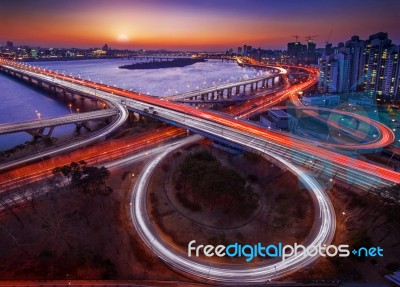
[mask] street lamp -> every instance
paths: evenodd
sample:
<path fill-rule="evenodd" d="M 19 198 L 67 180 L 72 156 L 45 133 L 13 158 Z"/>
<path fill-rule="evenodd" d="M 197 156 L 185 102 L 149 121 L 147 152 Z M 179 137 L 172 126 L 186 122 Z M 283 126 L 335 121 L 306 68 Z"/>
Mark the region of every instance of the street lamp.
<path fill-rule="evenodd" d="M 79 111 L 80 111 L 78 107 L 76 110 L 79 115 Z"/>
<path fill-rule="evenodd" d="M 69 106 L 70 112 L 72 115 L 72 104 L 71 103 L 67 106 Z"/>

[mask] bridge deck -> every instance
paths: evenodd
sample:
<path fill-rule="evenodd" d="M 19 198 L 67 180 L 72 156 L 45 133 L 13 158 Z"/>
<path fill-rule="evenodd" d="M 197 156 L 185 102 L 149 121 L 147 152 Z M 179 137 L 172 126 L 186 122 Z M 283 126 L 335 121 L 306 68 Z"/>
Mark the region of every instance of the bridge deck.
<path fill-rule="evenodd" d="M 183 99 L 194 97 L 203 94 L 214 92 L 218 90 L 222 90 L 236 87 L 237 86 L 246 85 L 261 81 L 266 80 L 272 79 L 280 75 L 278 74 L 270 74 L 270 75 L 263 77 L 252 78 L 247 80 L 239 81 L 239 82 L 223 84 L 218 86 L 214 86 L 202 89 L 195 90 L 181 94 L 173 95 L 165 97 L 166 98 L 164 99 L 177 101 L 178 100 L 185 100 Z"/>
<path fill-rule="evenodd" d="M 117 115 L 117 110 L 113 109 L 104 109 L 91 112 L 79 113 L 69 114 L 64 116 L 49 118 L 32 120 L 23 122 L 15 123 L 0 124 L 0 134 L 14 133 L 24 131 L 57 126 L 66 124 L 82 122 L 90 120 L 105 118 L 112 116 Z"/>

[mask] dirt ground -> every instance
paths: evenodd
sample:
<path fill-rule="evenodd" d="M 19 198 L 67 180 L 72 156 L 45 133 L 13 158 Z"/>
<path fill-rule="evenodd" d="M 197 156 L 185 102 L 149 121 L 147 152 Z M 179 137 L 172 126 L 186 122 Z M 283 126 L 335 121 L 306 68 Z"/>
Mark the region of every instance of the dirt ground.
<path fill-rule="evenodd" d="M 33 206 L 28 205 L 14 210 L 15 214 L 7 213 L 0 215 L 0 280 L 15 279 L 23 280 L 78 279 L 146 279 L 187 281 L 164 264 L 145 247 L 131 224 L 128 211 L 129 200 L 131 192 L 132 180 L 131 173 L 139 171 L 143 164 L 138 164 L 112 173 L 107 183 L 114 189 L 112 193 L 107 196 L 88 197 L 75 190 L 54 190 L 51 195 L 38 198 Z"/>
<path fill-rule="evenodd" d="M 188 242 L 194 239 L 202 243 L 217 242 L 272 243 L 279 241 L 288 244 L 301 241 L 307 234 L 313 222 L 313 208 L 308 193 L 300 188 L 294 176 L 263 160 L 255 161 L 242 155 L 233 155 L 202 144 L 181 149 L 168 157 L 155 173 L 147 195 L 149 212 L 160 232 L 167 234 L 171 244 L 186 249 Z M 144 163 L 139 163 L 111 173 L 108 183 L 114 191 L 108 196 L 87 197 L 76 190 L 64 189 L 55 189 L 51 194 L 37 199 L 33 206 L 28 205 L 0 215 L 0 280 L 17 279 L 21 280 L 82 279 L 144 279 L 191 281 L 171 269 L 155 256 L 142 242 L 132 225 L 128 210 L 133 179 L 130 174 L 139 172 Z M 367 259 L 361 262 L 354 258 L 320 259 L 310 266 L 284 279 L 295 280 L 336 280 L 375 283 L 388 283 L 382 276 L 391 272 L 393 268 L 400 269 L 400 230 L 386 212 L 387 202 L 366 192 L 358 191 L 351 187 L 337 183 L 328 191 L 337 214 L 337 229 L 333 244 L 350 244 L 355 238 L 362 239 L 359 233 L 364 232 L 373 246 L 381 246 L 384 250 L 384 257 Z M 260 207 L 247 219 L 227 217 L 223 211 L 215 210 L 211 213 L 202 210 L 198 213 L 189 212 L 176 198 L 172 183 L 174 172 L 186 155 L 201 149 L 208 149 L 226 166 L 233 168 L 246 178 L 250 174 L 256 175 L 258 179 L 252 186 L 261 196 Z M 303 219 L 293 216 L 295 211 L 304 213 Z M 231 261 L 231 263 L 242 263 L 244 258 Z M 26 188 L 40 188 L 41 183 Z"/>
<path fill-rule="evenodd" d="M 161 163 L 153 176 L 148 193 L 148 211 L 159 232 L 163 233 L 165 238 L 169 239 L 170 243 L 176 246 L 186 253 L 188 243 L 192 240 L 196 240 L 196 244 L 229 243 L 255 244 L 259 242 L 266 244 L 282 242 L 284 244 L 300 243 L 307 235 L 311 228 L 314 218 L 314 208 L 310 196 L 306 190 L 299 188 L 298 181 L 295 176 L 263 159 L 255 160 L 241 155 L 233 155 L 206 145 L 192 145 L 191 147 L 183 148 L 172 154 Z M 242 218 L 228 213 L 221 209 L 193 211 L 184 206 L 177 198 L 173 177 L 177 176 L 175 172 L 181 161 L 188 155 L 201 150 L 208 150 L 219 159 L 222 164 L 234 169 L 245 178 L 250 174 L 256 175 L 258 179 L 251 187 L 260 195 L 259 207 L 247 218 Z M 231 263 L 243 263 L 246 258 L 223 258 Z"/>
<path fill-rule="evenodd" d="M 320 258 L 314 264 L 303 270 L 295 274 L 290 278 L 298 280 L 308 280 L 312 279 L 325 280 L 339 280 L 347 282 L 369 283 L 382 284 L 388 284 L 388 280 L 384 279 L 384 275 L 388 274 L 400 269 L 400 230 L 397 223 L 387 212 L 389 203 L 384 199 L 379 196 L 363 191 L 358 190 L 345 184 L 338 182 L 328 193 L 335 208 L 337 227 L 334 239 L 332 244 L 336 245 L 345 244 L 349 244 L 350 248 L 356 244 L 363 244 L 383 248 L 383 257 L 371 257 L 361 260 L 352 255 L 347 258 L 336 257 L 331 259 Z M 394 210 L 400 213 L 400 208 L 398 205 Z"/>

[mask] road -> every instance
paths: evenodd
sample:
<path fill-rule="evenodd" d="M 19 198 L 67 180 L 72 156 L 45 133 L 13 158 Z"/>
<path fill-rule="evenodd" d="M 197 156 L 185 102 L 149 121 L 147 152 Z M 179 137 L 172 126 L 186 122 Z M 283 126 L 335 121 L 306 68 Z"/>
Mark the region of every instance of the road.
<path fill-rule="evenodd" d="M 270 107 L 282 103 L 285 99 L 290 99 L 293 104 L 299 108 L 303 107 L 306 108 L 298 98 L 298 93 L 308 89 L 313 86 L 319 81 L 315 70 L 311 68 L 301 67 L 298 69 L 303 69 L 309 73 L 309 80 L 303 84 L 277 92 L 274 97 L 268 96 L 264 96 L 257 99 L 247 101 L 245 104 L 238 106 L 234 106 L 229 109 L 229 113 L 237 115 L 240 118 L 248 118 L 256 114 L 258 114 Z M 394 134 L 391 129 L 379 122 L 358 114 L 336 110 L 332 110 L 336 113 L 339 113 L 344 115 L 348 115 L 361 121 L 368 123 L 377 130 L 376 137 L 371 139 L 366 142 L 352 143 L 344 143 L 338 144 L 326 142 L 315 141 L 311 144 L 324 147 L 333 148 L 344 150 L 376 150 L 387 146 L 394 142 L 395 138 Z M 337 130 L 345 132 L 359 139 L 365 139 L 367 136 L 361 132 L 355 130 L 351 130 L 337 124 L 336 122 L 328 120 L 318 115 L 318 113 L 312 111 L 312 106 L 307 113 L 307 114 Z M 254 60 L 250 67 L 255 65 Z M 263 66 L 263 64 L 257 64 L 256 66 Z M 287 66 L 288 70 L 291 66 Z"/>
<path fill-rule="evenodd" d="M 165 97 L 166 100 L 177 101 L 184 101 L 185 99 L 195 97 L 204 94 L 206 94 L 220 90 L 227 89 L 242 85 L 246 85 L 257 82 L 269 79 L 273 79 L 279 75 L 281 75 L 286 74 L 283 72 L 278 73 L 280 74 L 273 74 L 266 76 L 253 78 L 251 79 L 239 81 L 239 82 L 223 84 L 218 86 L 209 87 L 204 89 L 200 89 L 180 94 Z"/>
<path fill-rule="evenodd" d="M 115 161 L 119 163 L 126 161 L 128 163 L 131 155 L 158 145 L 162 144 L 166 141 L 186 135 L 186 131 L 175 127 L 168 127 L 159 129 L 155 132 L 153 131 L 131 138 L 114 139 L 106 142 L 104 142 L 62 155 L 57 156 L 11 170 L 0 174 L 0 191 L 5 191 L 29 184 L 52 176 L 52 170 L 56 167 L 67 165 L 74 161 L 76 162 L 83 160 L 92 165 L 98 165 Z"/>
<path fill-rule="evenodd" d="M 193 107 L 180 105 L 175 103 L 109 86 L 68 76 L 37 68 L 33 68 L 24 64 L 6 63 L 12 69 L 25 70 L 25 73 L 39 76 L 48 81 L 52 81 L 69 86 L 88 93 L 95 94 L 104 99 L 111 99 L 115 101 L 123 101 L 129 109 L 143 113 L 151 108 L 157 113 L 157 117 L 167 122 L 205 134 L 212 136 L 253 149 L 253 141 L 262 141 L 264 146 L 287 158 L 294 160 L 308 158 L 322 170 L 328 170 L 335 177 L 365 189 L 370 189 L 382 184 L 387 185 L 400 182 L 400 174 L 391 170 L 352 158 L 321 147 L 268 130 L 248 122 L 240 120 L 224 115 Z M 290 88 L 293 93 L 303 90 L 310 83 L 306 82 Z"/>
<path fill-rule="evenodd" d="M 338 113 L 344 115 L 348 115 L 354 118 L 359 120 L 370 124 L 374 128 L 378 131 L 377 137 L 365 143 L 349 144 L 340 144 L 324 143 L 325 146 L 337 148 L 341 149 L 354 150 L 372 150 L 376 149 L 383 148 L 391 144 L 395 141 L 395 136 L 392 130 L 385 125 L 379 122 L 364 116 L 354 113 L 344 111 L 340 111 L 335 109 L 333 112 Z M 324 123 L 337 130 L 344 130 L 345 132 L 352 133 L 354 137 L 365 139 L 366 135 L 358 131 L 351 130 L 339 125 L 335 122 L 328 119 L 322 117 L 317 113 L 311 110 L 313 108 L 309 108 L 306 114 Z M 307 109 L 299 99 L 298 97 L 298 93 L 291 93 L 290 96 L 291 102 L 296 106 L 300 108 Z"/>
<path fill-rule="evenodd" d="M 276 108 L 300 111 L 306 111 L 305 114 L 312 117 L 317 120 L 328 125 L 330 127 L 338 131 L 348 134 L 356 139 L 365 141 L 367 142 L 345 143 L 338 144 L 326 142 L 316 141 L 305 139 L 304 140 L 312 142 L 316 145 L 331 147 L 339 149 L 354 150 L 374 150 L 385 147 L 394 142 L 395 136 L 392 130 L 385 125 L 377 121 L 361 115 L 347 111 L 320 107 L 306 106 L 303 105 L 299 106 L 286 106 L 276 107 Z M 368 135 L 363 132 L 340 125 L 338 122 L 328 119 L 319 115 L 318 112 L 328 112 L 340 115 L 347 116 L 365 123 L 369 125 L 371 129 L 375 129 L 375 137 Z"/>
<path fill-rule="evenodd" d="M 133 139 L 123 139 L 105 143 L 87 148 L 81 151 L 76 151 L 69 155 L 63 155 L 43 162 L 34 164 L 8 172 L 0 174 L 0 187 L 2 199 L 8 206 L 26 204 L 26 199 L 36 198 L 50 191 L 52 187 L 48 185 L 44 185 L 38 189 L 36 185 L 30 189 L 28 184 L 32 184 L 37 181 L 52 177 L 52 171 L 54 167 L 62 166 L 64 164 L 69 164 L 73 161 L 85 160 L 90 165 L 100 165 L 105 167 L 112 171 L 139 162 L 145 161 L 162 152 L 167 148 L 176 145 L 177 141 L 170 141 L 171 139 L 180 137 L 186 135 L 186 131 L 176 128 L 170 127 L 160 131 L 155 135 L 151 132 Z M 9 210 L 4 204 L 0 206 L 0 212 Z M 15 189 L 19 186 L 28 186 L 25 190 Z"/>
<path fill-rule="evenodd" d="M 58 126 L 73 123 L 81 123 L 86 121 L 104 118 L 110 117 L 118 114 L 118 111 L 114 109 L 103 109 L 99 110 L 90 112 L 69 114 L 67 115 L 56 117 L 40 119 L 23 122 L 14 123 L 0 124 L 0 134 L 13 133 L 24 131 L 33 130 L 42 128 Z"/>
<path fill-rule="evenodd" d="M 125 106 L 115 99 L 110 98 L 108 99 L 103 99 L 107 101 L 109 107 L 118 111 L 117 117 L 114 120 L 114 121 L 101 130 L 91 133 L 89 137 L 77 140 L 72 143 L 67 145 L 49 149 L 17 160 L 5 163 L 0 164 L 0 172 L 25 164 L 37 161 L 47 157 L 54 156 L 63 153 L 69 152 L 73 150 L 87 146 L 95 142 L 103 139 L 117 130 L 121 126 L 124 124 L 129 114 Z M 83 91 L 77 90 L 79 92 Z"/>
<path fill-rule="evenodd" d="M 170 153 L 176 149 L 188 144 L 198 141 L 200 137 L 196 135 L 179 141 L 176 145 L 167 148 L 148 163 L 139 176 L 133 189 L 130 210 L 133 223 L 139 234 L 148 247 L 169 265 L 183 273 L 196 276 L 205 281 L 210 281 L 227 284 L 246 285 L 258 283 L 264 283 L 269 280 L 280 278 L 303 268 L 318 259 L 318 256 L 312 257 L 305 257 L 302 252 L 283 261 L 279 258 L 267 260 L 256 264 L 232 264 L 213 263 L 194 257 L 188 257 L 186 251 L 182 251 L 169 245 L 166 238 L 159 234 L 152 224 L 146 210 L 146 192 L 151 177 L 158 164 Z M 272 152 L 265 150 L 263 146 L 256 146 L 257 150 L 280 162 L 289 170 L 294 173 L 309 191 L 314 202 L 315 210 L 315 218 L 313 228 L 301 245 L 319 247 L 325 244 L 329 245 L 333 238 L 336 226 L 336 221 L 334 209 L 327 195 L 321 186 L 310 176 L 304 171 L 278 155 Z"/>
<path fill-rule="evenodd" d="M 324 168 L 328 165 L 335 171 L 334 176 L 344 180 L 351 180 L 358 185 L 367 189 L 378 184 L 400 183 L 400 174 L 390 170 L 357 160 L 311 144 L 276 133 L 242 120 L 208 111 L 186 106 L 104 85 L 22 65 L 17 69 L 26 68 L 26 72 L 40 77 L 45 80 L 67 85 L 91 94 L 97 93 L 100 98 L 117 101 L 123 101 L 127 108 L 147 114 L 155 115 L 167 122 L 218 138 L 229 142 L 238 144 L 256 152 L 270 156 L 281 163 L 298 176 L 304 185 L 308 187 L 316 204 L 316 224 L 309 236 L 302 244 L 319 246 L 331 242 L 335 228 L 335 215 L 330 202 L 323 190 L 313 178 L 292 163 L 305 158 L 310 158 L 310 165 L 320 166 Z M 197 135 L 186 139 L 172 147 L 164 148 L 164 152 L 148 164 L 139 178 L 132 194 L 132 217 L 144 241 L 166 262 L 181 271 L 214 281 L 249 284 L 283 276 L 301 268 L 313 262 L 316 258 L 293 257 L 284 262 L 280 261 L 270 261 L 264 265 L 239 266 L 235 268 L 196 261 L 192 261 L 168 248 L 148 224 L 143 199 L 150 174 L 161 160 L 171 151 L 177 147 L 199 139 Z M 311 83 L 307 82 L 290 89 L 293 94 Z"/>

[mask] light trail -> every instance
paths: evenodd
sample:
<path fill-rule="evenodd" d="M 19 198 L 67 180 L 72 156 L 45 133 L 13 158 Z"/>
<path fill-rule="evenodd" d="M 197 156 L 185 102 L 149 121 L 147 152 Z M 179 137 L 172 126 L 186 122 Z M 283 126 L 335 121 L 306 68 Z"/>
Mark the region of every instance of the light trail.
<path fill-rule="evenodd" d="M 206 132 L 210 132 L 209 128 L 212 123 L 220 125 L 222 130 L 233 129 L 236 133 L 260 138 L 274 145 L 288 150 L 310 155 L 321 160 L 328 161 L 333 165 L 344 170 L 349 169 L 357 175 L 356 181 L 365 182 L 362 177 L 369 180 L 375 178 L 396 183 L 400 183 L 400 174 L 391 170 L 352 158 L 311 144 L 307 142 L 274 132 L 244 121 L 237 120 L 227 116 L 196 108 L 182 105 L 156 98 L 97 83 L 59 74 L 53 72 L 31 67 L 22 64 L 8 63 L 7 67 L 19 71 L 20 69 L 25 70 L 25 73 L 42 77 L 49 81 L 67 81 L 71 86 L 78 85 L 77 89 L 81 89 L 92 93 L 105 99 L 111 99 L 125 101 L 127 106 L 130 108 L 138 109 L 142 112 L 150 106 L 155 107 L 161 118 L 169 122 L 171 121 L 176 124 L 182 124 L 186 119 L 192 119 L 190 128 L 194 128 L 198 123 L 202 125 L 201 130 Z M 308 83 L 304 83 L 297 87 L 302 90 Z M 236 143 L 235 138 L 226 138 Z M 209 125 L 204 125 L 204 120 L 207 120 Z M 19 66 L 15 69 L 9 65 Z M 221 137 L 221 131 L 217 135 Z M 343 175 L 344 179 L 348 176 Z"/>
<path fill-rule="evenodd" d="M 146 193 L 151 176 L 159 163 L 171 152 L 176 149 L 199 140 L 199 136 L 193 136 L 188 138 L 181 140 L 179 144 L 166 149 L 147 164 L 139 176 L 133 190 L 131 200 L 131 215 L 134 225 L 140 236 L 149 248 L 153 251 L 163 260 L 169 265 L 183 273 L 196 276 L 206 281 L 210 280 L 215 282 L 227 284 L 244 285 L 259 283 L 264 283 L 269 280 L 273 280 L 285 276 L 306 266 L 318 259 L 318 257 L 305 257 L 303 253 L 299 253 L 295 256 L 290 257 L 286 260 L 282 262 L 279 258 L 266 260 L 256 264 L 231 264 L 211 263 L 195 257 L 188 257 L 186 253 L 170 246 L 152 225 L 151 221 L 147 213 L 146 202 Z M 334 209 L 328 197 L 321 186 L 311 177 L 306 173 L 283 158 L 262 148 L 257 148 L 257 150 L 277 160 L 293 173 L 298 176 L 300 181 L 308 188 L 315 204 L 315 216 L 314 225 L 310 233 L 302 243 L 304 246 L 322 246 L 330 243 L 333 238 L 336 226 L 336 222 Z"/>

